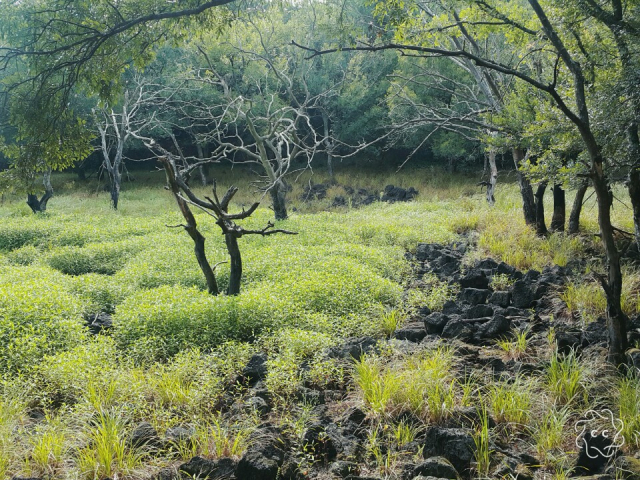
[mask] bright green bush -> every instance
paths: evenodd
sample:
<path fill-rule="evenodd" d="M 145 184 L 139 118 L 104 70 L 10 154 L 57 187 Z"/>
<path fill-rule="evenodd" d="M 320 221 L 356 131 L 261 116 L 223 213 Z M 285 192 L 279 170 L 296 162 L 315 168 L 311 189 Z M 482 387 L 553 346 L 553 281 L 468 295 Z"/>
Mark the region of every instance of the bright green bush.
<path fill-rule="evenodd" d="M 42 402 L 53 401 L 57 403 L 74 403 L 80 400 L 88 391 L 89 387 L 108 382 L 117 377 L 118 359 L 115 344 L 110 337 L 98 336 L 70 350 L 45 357 L 42 362 L 36 367 L 34 372 L 38 388 L 35 393 Z"/>
<path fill-rule="evenodd" d="M 121 302 L 134 291 L 134 287 L 118 278 L 112 276 L 91 273 L 69 278 L 69 285 L 70 292 L 77 296 L 80 300 L 85 313 L 97 313 L 102 312 L 113 313 L 117 305 Z"/>
<path fill-rule="evenodd" d="M 140 250 L 143 246 L 133 240 L 126 240 L 118 243 L 104 243 L 88 244 L 83 247 L 68 246 L 55 249 L 47 258 L 48 265 L 68 275 L 80 275 L 90 273 L 96 273 L 110 275 L 115 273 L 124 266 L 134 253 Z"/>
<path fill-rule="evenodd" d="M 178 285 L 186 287 L 194 286 L 206 290 L 206 282 L 193 253 L 193 243 L 184 232 L 174 233 L 166 233 L 154 236 L 148 247 L 138 253 L 127 264 L 116 276 L 122 282 L 126 282 L 139 288 L 155 288 L 164 285 Z M 220 248 L 216 249 L 212 241 L 206 241 L 208 259 L 213 264 L 227 259 L 227 254 Z M 223 269 L 219 268 L 216 272 L 218 281 L 222 290 L 226 285 L 227 281 L 222 273 Z"/>
<path fill-rule="evenodd" d="M 197 347 L 204 349 L 212 349 L 227 340 L 249 340 L 266 328 L 282 323 L 292 322 L 296 315 L 294 307 L 285 301 L 263 292 L 249 292 L 239 296 L 229 297 L 223 295 L 214 297 L 195 288 L 187 288 L 179 286 L 164 286 L 154 289 L 138 292 L 126 299 L 117 309 L 114 318 L 114 335 L 119 345 L 131 351 L 138 357 L 148 355 L 147 359 L 160 359 L 170 357 L 185 349 Z"/>
<path fill-rule="evenodd" d="M 0 225 L 0 250 L 9 251 L 17 249 L 26 245 L 37 245 L 46 243 L 49 238 L 55 231 L 46 220 L 27 217 L 28 218 L 12 219 L 9 221 L 3 221 Z"/>
<path fill-rule="evenodd" d="M 36 260 L 40 253 L 40 250 L 36 247 L 32 245 L 25 245 L 7 253 L 7 259 L 11 264 L 16 265 L 31 265 Z"/>
<path fill-rule="evenodd" d="M 72 348 L 83 340 L 86 334 L 82 323 L 80 302 L 66 290 L 64 278 L 55 272 L 45 268 L 25 267 L 6 267 L 0 277 L 0 343 L 3 347 L 0 353 L 0 372 L 23 370 L 37 364 L 45 355 Z"/>

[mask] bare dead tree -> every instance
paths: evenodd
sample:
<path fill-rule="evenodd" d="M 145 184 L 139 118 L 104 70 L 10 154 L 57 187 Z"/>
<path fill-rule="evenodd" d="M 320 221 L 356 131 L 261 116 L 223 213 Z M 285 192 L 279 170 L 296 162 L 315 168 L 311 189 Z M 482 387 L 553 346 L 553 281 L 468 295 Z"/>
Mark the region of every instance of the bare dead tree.
<path fill-rule="evenodd" d="M 163 164 L 170 188 L 187 223 L 181 225 L 194 240 L 196 257 L 207 282 L 209 293 L 216 295 L 219 293 L 215 275 L 215 269 L 218 264 L 212 267 L 207 259 L 204 246 L 206 238 L 198 231 L 196 221 L 188 205 L 195 206 L 214 218 L 216 223 L 221 229 L 224 236 L 230 260 L 230 277 L 226 295 L 236 295 L 240 293 L 242 273 L 242 262 L 238 239 L 245 235 L 256 235 L 267 236 L 279 233 L 293 235 L 297 233 L 281 229 L 275 229 L 271 221 L 262 230 L 250 230 L 238 225 L 236 221 L 245 219 L 251 216 L 259 206 L 258 202 L 251 205 L 248 210 L 233 214 L 228 212 L 231 200 L 238 191 L 237 187 L 231 186 L 220 200 L 218 196 L 215 181 L 213 188 L 213 196 L 202 199 L 195 195 L 178 172 L 174 160 L 167 157 L 159 157 L 159 161 Z"/>
<path fill-rule="evenodd" d="M 103 159 L 102 165 L 109 177 L 112 208 L 117 209 L 124 165 L 124 149 L 130 139 L 148 127 L 154 116 L 147 116 L 143 114 L 143 110 L 156 104 L 162 97 L 161 91 L 151 85 L 144 82 L 140 76 L 136 76 L 131 84 L 131 88 L 125 90 L 121 104 L 117 106 L 104 105 L 92 110 L 95 125 L 100 135 L 100 149 Z"/>

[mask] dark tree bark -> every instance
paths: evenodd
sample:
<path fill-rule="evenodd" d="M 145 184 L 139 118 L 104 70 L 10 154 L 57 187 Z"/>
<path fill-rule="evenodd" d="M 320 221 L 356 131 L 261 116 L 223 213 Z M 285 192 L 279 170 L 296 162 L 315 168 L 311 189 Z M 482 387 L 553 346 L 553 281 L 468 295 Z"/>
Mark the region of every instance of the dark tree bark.
<path fill-rule="evenodd" d="M 487 188 L 486 197 L 488 202 L 492 207 L 495 203 L 495 190 L 497 182 L 498 173 L 495 158 L 496 160 L 496 153 L 493 149 L 487 155 L 489 170 L 489 180 L 487 183 Z"/>
<path fill-rule="evenodd" d="M 322 114 L 324 133 L 324 138 L 323 142 L 325 146 L 327 155 L 327 169 L 330 183 L 334 183 L 333 161 L 333 151 L 334 145 L 330 135 L 330 120 L 326 112 L 323 109 Z"/>
<path fill-rule="evenodd" d="M 51 171 L 50 169 L 43 173 L 43 184 L 45 188 L 45 192 L 42 198 L 38 199 L 37 195 L 30 193 L 28 194 L 27 203 L 31 209 L 34 214 L 39 213 L 45 212 L 47 207 L 48 201 L 52 198 L 54 194 L 53 189 L 51 183 Z"/>
<path fill-rule="evenodd" d="M 551 224 L 551 230 L 555 232 L 565 232 L 566 212 L 566 199 L 565 192 L 561 185 L 557 184 L 554 184 L 553 191 L 554 209 Z"/>
<path fill-rule="evenodd" d="M 206 256 L 205 247 L 205 237 L 198 231 L 196 221 L 185 199 L 180 195 L 180 187 L 177 180 L 175 167 L 171 161 L 161 156 L 159 160 L 163 165 L 165 169 L 168 184 L 177 202 L 182 214 L 186 221 L 186 225 L 181 225 L 188 233 L 194 242 L 194 252 L 199 265 L 205 277 L 209 293 L 216 296 L 219 292 L 215 274 Z"/>
<path fill-rule="evenodd" d="M 568 234 L 573 235 L 579 233 L 579 226 L 580 218 L 586 192 L 589 186 L 588 181 L 585 181 L 579 188 L 576 193 L 572 209 L 570 215 L 569 221 Z"/>
<path fill-rule="evenodd" d="M 640 168 L 635 168 L 630 171 L 629 178 L 628 188 L 633 210 L 634 227 L 636 243 L 640 252 Z"/>
<path fill-rule="evenodd" d="M 117 210 L 118 206 L 120 189 L 120 180 L 119 178 L 116 180 L 112 178 L 111 183 L 110 194 L 111 200 L 111 204 L 114 209 Z"/>
<path fill-rule="evenodd" d="M 288 214 L 286 206 L 286 197 L 287 187 L 282 179 L 278 179 L 273 185 L 269 191 L 272 201 L 273 210 L 275 215 L 275 220 L 284 220 L 288 218 Z"/>
<path fill-rule="evenodd" d="M 549 232 L 548 231 L 546 225 L 544 214 L 544 195 L 547 187 L 548 181 L 544 181 L 539 183 L 535 195 L 535 205 L 536 219 L 535 223 L 536 227 L 536 234 L 539 236 L 547 236 Z"/>
<path fill-rule="evenodd" d="M 535 199 L 531 185 L 528 179 L 524 176 L 520 170 L 521 163 L 525 160 L 525 155 L 522 149 L 517 148 L 513 148 L 512 153 L 517 173 L 517 177 L 523 203 L 523 209 L 524 219 L 526 224 L 532 226 L 536 224 L 536 212 Z"/>
<path fill-rule="evenodd" d="M 240 293 L 240 289 L 242 274 L 242 263 L 241 254 L 238 243 L 238 238 L 235 234 L 235 232 L 230 232 L 225 234 L 225 241 L 230 259 L 230 274 L 227 295 L 237 295 Z"/>

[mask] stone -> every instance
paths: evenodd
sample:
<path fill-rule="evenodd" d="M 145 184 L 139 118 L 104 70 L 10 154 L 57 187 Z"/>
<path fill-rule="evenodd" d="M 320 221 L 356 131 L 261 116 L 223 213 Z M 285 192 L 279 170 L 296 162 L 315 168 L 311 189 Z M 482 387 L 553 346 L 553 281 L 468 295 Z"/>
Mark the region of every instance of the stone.
<path fill-rule="evenodd" d="M 638 371 L 640 371 L 640 349 L 634 348 L 627 350 L 627 356 L 629 360 L 629 365 L 633 366 Z"/>
<path fill-rule="evenodd" d="M 431 334 L 441 334 L 446 324 L 450 320 L 448 316 L 439 312 L 435 312 L 424 318 L 424 326 L 426 333 Z"/>
<path fill-rule="evenodd" d="M 257 412 L 261 415 L 267 414 L 271 409 L 269 405 L 265 399 L 259 396 L 250 397 L 245 403 L 245 404 L 249 409 Z"/>
<path fill-rule="evenodd" d="M 581 337 L 580 339 L 581 332 L 572 332 L 568 331 L 556 330 L 555 335 L 555 339 L 558 353 L 562 354 L 567 355 L 573 351 L 577 351 L 581 346 Z"/>
<path fill-rule="evenodd" d="M 574 470 L 581 475 L 596 474 L 603 473 L 610 459 L 613 455 L 615 451 L 612 439 L 608 436 L 601 434 L 593 436 L 590 431 L 586 431 L 580 443 L 581 447 L 576 462 L 574 466 Z"/>
<path fill-rule="evenodd" d="M 494 304 L 500 307 L 504 308 L 508 308 L 511 302 L 511 293 L 508 291 L 497 291 L 492 293 L 488 300 L 489 304 Z"/>
<path fill-rule="evenodd" d="M 330 465 L 329 469 L 329 473 L 335 476 L 343 479 L 348 477 L 351 475 L 359 475 L 360 469 L 357 463 L 348 461 L 336 461 Z"/>
<path fill-rule="evenodd" d="M 408 201 L 413 199 L 419 193 L 412 187 L 406 190 L 400 187 L 396 187 L 393 185 L 387 185 L 384 189 L 381 201 L 386 202 L 393 203 L 401 201 Z"/>
<path fill-rule="evenodd" d="M 341 345 L 329 349 L 327 353 L 328 357 L 332 358 L 353 359 L 358 360 L 365 354 L 374 350 L 377 344 L 376 338 L 370 337 L 361 337 L 359 338 L 355 338 L 349 339 Z"/>
<path fill-rule="evenodd" d="M 161 445 L 160 439 L 156 430 L 149 422 L 141 422 L 133 430 L 130 437 L 130 444 L 134 447 L 141 447 L 143 446 L 155 448 L 159 448 Z"/>
<path fill-rule="evenodd" d="M 176 443 L 182 441 L 186 441 L 190 439 L 195 436 L 196 432 L 195 428 L 191 426 L 177 426 L 167 429 L 165 435 L 166 439 L 172 442 Z"/>
<path fill-rule="evenodd" d="M 414 322 L 407 324 L 402 327 L 394 332 L 393 338 L 400 340 L 407 340 L 411 342 L 417 343 L 426 337 L 427 333 L 424 322 Z"/>
<path fill-rule="evenodd" d="M 268 480 L 276 480 L 279 469 L 284 462 L 285 455 L 283 449 L 284 441 L 279 429 L 270 425 L 263 425 L 257 429 L 250 435 L 247 443 L 249 446 L 238 463 L 235 474 L 237 479 Z"/>
<path fill-rule="evenodd" d="M 485 323 L 478 327 L 478 336 L 484 339 L 494 339 L 508 332 L 511 325 L 510 321 L 505 317 L 501 315 L 495 315 L 490 321 Z"/>
<path fill-rule="evenodd" d="M 541 273 L 537 271 L 532 269 L 527 272 L 522 279 L 523 280 L 527 283 L 531 284 L 537 282 L 541 275 Z"/>
<path fill-rule="evenodd" d="M 229 458 L 222 458 L 215 461 L 196 456 L 186 463 L 180 466 L 178 470 L 182 473 L 190 478 L 217 480 L 230 480 L 235 478 L 236 462 Z"/>
<path fill-rule="evenodd" d="M 523 274 L 514 267 L 504 262 L 500 262 L 497 266 L 495 272 L 496 274 L 507 275 L 510 277 L 518 279 L 522 278 Z"/>
<path fill-rule="evenodd" d="M 257 382 L 266 378 L 267 370 L 267 355 L 263 353 L 259 353 L 253 355 L 249 360 L 242 372 L 242 376 L 249 381 L 250 384 L 253 384 Z"/>
<path fill-rule="evenodd" d="M 470 308 L 464 313 L 463 318 L 470 319 L 476 319 L 493 316 L 494 312 L 493 306 L 484 304 L 486 305 L 476 305 Z"/>
<path fill-rule="evenodd" d="M 478 328 L 476 324 L 463 319 L 458 319 L 454 320 L 450 320 L 443 329 L 442 337 L 447 338 L 457 338 L 463 341 L 469 341 L 473 339 Z"/>
<path fill-rule="evenodd" d="M 633 479 L 635 480 L 640 479 L 640 460 L 629 456 L 620 456 L 615 459 L 612 465 L 608 467 L 606 473 L 614 476 L 614 478 L 629 479 Z"/>
<path fill-rule="evenodd" d="M 446 315 L 453 315 L 460 314 L 463 312 L 462 311 L 458 305 L 458 304 L 451 300 L 449 300 L 444 303 L 442 310 L 442 313 Z"/>
<path fill-rule="evenodd" d="M 306 451 L 311 452 L 318 457 L 330 461 L 335 459 L 338 453 L 338 449 L 340 444 L 340 440 L 337 434 L 335 426 L 327 426 L 321 423 L 317 423 L 312 425 L 303 433 L 302 444 Z"/>
<path fill-rule="evenodd" d="M 483 271 L 476 269 L 471 269 L 460 281 L 461 288 L 467 288 L 488 289 L 490 280 Z"/>
<path fill-rule="evenodd" d="M 526 309 L 531 307 L 536 298 L 535 289 L 535 285 L 527 281 L 525 277 L 521 280 L 519 280 L 514 283 L 512 291 L 512 306 L 519 309 Z"/>
<path fill-rule="evenodd" d="M 112 316 L 104 312 L 96 314 L 92 314 L 85 317 L 85 320 L 88 326 L 89 333 L 96 335 L 111 329 L 113 325 Z"/>
<path fill-rule="evenodd" d="M 487 289 L 467 288 L 460 293 L 459 298 L 460 301 L 468 303 L 471 305 L 485 304 L 487 300 L 491 293 L 491 291 Z"/>
<path fill-rule="evenodd" d="M 439 456 L 429 458 L 415 466 L 412 473 L 414 477 L 418 476 L 429 477 L 433 477 L 445 479 L 458 479 L 458 473 L 451 463 L 446 458 Z"/>
<path fill-rule="evenodd" d="M 491 258 L 486 258 L 476 263 L 474 267 L 484 270 L 494 271 L 498 269 L 499 265 L 499 263 L 495 260 Z"/>
<path fill-rule="evenodd" d="M 171 467 L 167 467 L 160 470 L 157 474 L 152 477 L 153 480 L 180 480 L 181 478 L 180 474 L 176 469 Z"/>
<path fill-rule="evenodd" d="M 472 435 L 466 430 L 457 428 L 446 428 L 435 426 L 429 426 L 425 433 L 424 454 L 425 458 L 429 458 L 433 456 L 443 456 L 450 462 L 458 473 L 464 474 L 469 470 L 471 462 L 474 456 L 475 446 Z"/>
<path fill-rule="evenodd" d="M 583 347 L 591 345 L 600 345 L 605 346 L 608 342 L 608 333 L 606 323 L 606 319 L 603 317 L 599 317 L 598 319 L 588 324 L 583 330 L 581 338 L 581 343 Z"/>

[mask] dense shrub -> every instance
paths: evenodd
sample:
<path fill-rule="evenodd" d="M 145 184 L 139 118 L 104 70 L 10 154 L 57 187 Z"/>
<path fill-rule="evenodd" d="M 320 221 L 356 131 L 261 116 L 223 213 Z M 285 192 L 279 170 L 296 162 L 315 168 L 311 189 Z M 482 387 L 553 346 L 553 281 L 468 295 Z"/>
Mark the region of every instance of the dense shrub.
<path fill-rule="evenodd" d="M 155 289 L 139 292 L 127 298 L 117 309 L 114 319 L 114 335 L 120 346 L 127 349 L 139 359 L 147 360 L 168 358 L 182 350 L 197 347 L 205 349 L 212 349 L 227 340 L 249 340 L 265 328 L 281 322 L 292 321 L 296 314 L 292 305 L 272 295 L 265 295 L 261 292 L 250 292 L 236 297 L 218 296 L 214 297 L 197 289 L 178 286 L 163 286 Z"/>
<path fill-rule="evenodd" d="M 99 336 L 70 350 L 45 357 L 43 362 L 33 370 L 38 388 L 35 394 L 42 402 L 69 403 L 76 403 L 92 387 L 112 380 L 118 367 L 118 357 L 113 340 L 109 337 Z"/>
<path fill-rule="evenodd" d="M 129 284 L 116 277 L 92 273 L 81 275 L 69 279 L 69 291 L 78 297 L 83 307 L 84 313 L 96 313 L 103 312 L 112 313 L 115 311 L 115 307 L 134 291 L 134 288 Z"/>
<path fill-rule="evenodd" d="M 55 272 L 45 268 L 25 267 L 9 267 L 4 269 L 0 279 L 0 343 L 3 347 L 0 356 L 0 372 L 13 371 L 26 369 L 39 362 L 44 355 L 72 348 L 84 339 L 86 335 L 82 323 L 80 302 L 66 290 L 65 279 Z"/>
<path fill-rule="evenodd" d="M 180 231 L 180 235 L 168 233 L 153 236 L 153 242 L 149 242 L 149 246 L 135 255 L 117 275 L 120 281 L 129 283 L 139 288 L 153 288 L 165 285 L 179 285 L 187 287 L 195 286 L 201 289 L 206 289 L 206 282 L 193 253 L 193 242 Z M 207 241 L 207 254 L 212 264 L 227 259 L 227 253 L 220 248 L 216 248 L 212 241 Z M 219 268 L 217 274 L 219 284 L 223 287 L 227 281 Z"/>
<path fill-rule="evenodd" d="M 7 253 L 7 258 L 8 262 L 14 265 L 31 265 L 37 258 L 40 254 L 40 250 L 36 247 L 32 245 L 25 245 Z"/>
<path fill-rule="evenodd" d="M 30 217 L 25 219 L 13 219 L 10 221 L 5 221 L 0 224 L 0 250 L 9 251 L 17 249 L 26 245 L 37 245 L 45 243 L 56 230 L 46 220 Z"/>
<path fill-rule="evenodd" d="M 134 240 L 125 240 L 125 241 L 114 243 L 104 243 L 88 244 L 83 247 L 70 246 L 57 248 L 48 256 L 46 261 L 51 267 L 69 275 L 80 275 L 88 273 L 96 273 L 109 275 L 114 273 L 124 266 L 131 256 L 142 248 L 142 245 Z"/>

